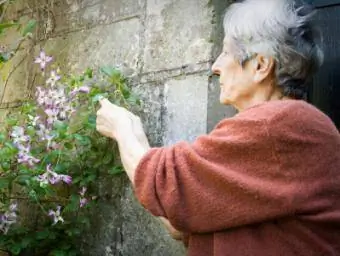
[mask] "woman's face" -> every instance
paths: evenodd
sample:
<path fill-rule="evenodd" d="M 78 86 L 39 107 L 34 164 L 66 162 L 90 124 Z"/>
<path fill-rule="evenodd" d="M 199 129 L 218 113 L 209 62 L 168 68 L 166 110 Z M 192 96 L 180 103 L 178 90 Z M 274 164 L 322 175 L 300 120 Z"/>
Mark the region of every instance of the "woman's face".
<path fill-rule="evenodd" d="M 251 99 L 253 95 L 257 89 L 258 85 L 254 81 L 255 69 L 253 61 L 249 61 L 242 66 L 233 56 L 230 51 L 229 43 L 225 39 L 223 50 L 213 65 L 212 68 L 213 73 L 219 76 L 219 80 L 221 89 L 220 94 L 220 103 L 228 105 L 233 105 L 237 108 L 238 103 Z"/>

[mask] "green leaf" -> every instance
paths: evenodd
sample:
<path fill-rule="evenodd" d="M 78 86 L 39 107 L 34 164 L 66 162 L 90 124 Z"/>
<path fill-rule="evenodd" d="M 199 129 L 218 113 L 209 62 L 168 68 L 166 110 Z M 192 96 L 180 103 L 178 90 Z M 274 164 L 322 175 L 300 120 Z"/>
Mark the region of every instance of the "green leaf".
<path fill-rule="evenodd" d="M 4 52 L 0 54 L 0 61 L 3 62 L 7 62 L 11 57 L 11 53 L 5 52 Z"/>
<path fill-rule="evenodd" d="M 0 134 L 0 143 L 1 143 L 5 142 L 6 136 L 5 134 L 1 133 Z"/>
<path fill-rule="evenodd" d="M 85 145 L 89 145 L 91 142 L 91 141 L 88 136 L 84 136 L 77 134 L 74 135 L 74 136 L 76 140 L 77 140 L 79 144 L 85 146 Z"/>
<path fill-rule="evenodd" d="M 37 24 L 37 21 L 33 19 L 31 21 L 30 19 L 22 31 L 22 36 L 24 37 L 28 34 L 33 32 Z"/>
<path fill-rule="evenodd" d="M 4 29 L 6 29 L 14 26 L 18 26 L 20 24 L 16 23 L 0 23 L 0 33 L 2 33 Z"/>
<path fill-rule="evenodd" d="M 54 251 L 50 252 L 50 255 L 53 256 L 68 256 L 68 253 L 66 251 L 60 250 L 52 250 Z"/>
<path fill-rule="evenodd" d="M 69 166 L 68 164 L 58 163 L 58 165 L 57 163 L 53 169 L 56 173 L 63 173 L 68 170 L 68 166 Z"/>
<path fill-rule="evenodd" d="M 37 200 L 37 195 L 36 191 L 32 190 L 28 193 L 28 194 L 31 199 L 35 201 Z"/>
<path fill-rule="evenodd" d="M 12 246 L 11 245 L 10 252 L 15 255 L 19 255 L 22 249 L 21 245 L 16 243 Z"/>
<path fill-rule="evenodd" d="M 124 170 L 122 166 L 116 166 L 112 167 L 112 168 L 108 170 L 108 173 L 112 175 L 116 175 L 120 174 L 124 172 Z"/>
<path fill-rule="evenodd" d="M 92 128 L 95 129 L 96 127 L 96 115 L 91 115 L 88 117 L 88 121 L 87 124 L 88 128 Z"/>
<path fill-rule="evenodd" d="M 89 78 L 93 78 L 93 69 L 89 68 L 87 68 L 84 74 Z"/>
<path fill-rule="evenodd" d="M 75 184 L 79 183 L 83 178 L 79 176 L 77 177 L 76 177 L 72 179 L 72 183 Z"/>
<path fill-rule="evenodd" d="M 69 142 L 65 142 L 67 143 L 64 143 L 64 147 L 69 150 L 73 149 L 74 147 L 75 146 L 71 143 Z"/>
<path fill-rule="evenodd" d="M 127 102 L 132 105 L 136 105 L 140 106 L 141 102 L 139 98 L 134 94 L 131 93 L 129 97 L 127 98 Z"/>
<path fill-rule="evenodd" d="M 79 203 L 80 199 L 79 195 L 76 195 L 74 194 L 70 196 L 70 201 L 68 205 L 66 205 L 66 207 L 64 209 L 65 212 L 72 212 L 77 211 L 79 207 Z"/>
<path fill-rule="evenodd" d="M 42 231 L 36 232 L 36 236 L 35 236 L 37 240 L 43 240 L 49 237 L 50 233 L 50 231 L 48 230 L 44 230 Z"/>
<path fill-rule="evenodd" d="M 102 72 L 109 77 L 115 76 L 116 75 L 120 75 L 120 71 L 117 69 L 113 67 L 107 66 L 105 67 L 100 68 L 101 73 Z"/>
<path fill-rule="evenodd" d="M 96 94 L 93 98 L 92 96 L 92 103 L 96 103 L 98 102 L 103 98 L 107 98 L 108 96 L 108 94 L 106 93 L 98 93 L 100 94 Z"/>
<path fill-rule="evenodd" d="M 30 236 L 28 236 L 24 237 L 21 241 L 21 247 L 23 248 L 27 248 L 33 241 L 34 243 L 34 239 Z"/>
<path fill-rule="evenodd" d="M 8 179 L 4 178 L 1 177 L 0 182 L 0 189 L 7 189 L 9 185 L 9 183 L 10 183 Z"/>
<path fill-rule="evenodd" d="M 17 177 L 16 182 L 20 185 L 25 186 L 30 184 L 30 182 L 31 176 L 29 175 L 21 175 Z"/>

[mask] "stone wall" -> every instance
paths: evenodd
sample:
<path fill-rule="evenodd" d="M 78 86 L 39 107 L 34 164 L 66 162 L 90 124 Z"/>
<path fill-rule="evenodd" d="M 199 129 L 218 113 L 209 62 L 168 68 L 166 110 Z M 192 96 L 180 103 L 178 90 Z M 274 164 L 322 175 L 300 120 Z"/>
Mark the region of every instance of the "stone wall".
<path fill-rule="evenodd" d="M 220 50 L 223 36 L 221 22 L 222 13 L 231 1 L 221 0 L 16 0 L 10 8 L 8 18 L 19 18 L 24 21 L 33 18 L 39 20 L 35 41 L 24 45 L 12 61 L 0 70 L 0 116 L 10 109 L 16 106 L 16 102 L 27 98 L 32 90 L 34 78 L 31 71 L 33 56 L 41 49 L 56 57 L 57 62 L 62 69 L 78 72 L 88 67 L 95 67 L 107 65 L 118 66 L 129 77 L 134 90 L 142 97 L 144 104 L 142 116 L 148 136 L 152 145 L 168 145 L 181 140 L 194 140 L 197 135 L 207 133 L 222 117 L 234 115 L 234 110 L 218 105 L 219 86 L 210 75 L 210 66 Z M 156 220 L 151 216 L 136 202 L 126 177 L 113 178 L 103 177 L 98 182 L 100 186 L 100 201 L 93 219 L 91 234 L 85 234 L 82 246 L 85 255 L 184 255 L 184 248 L 180 243 L 173 241 Z M 15 31 L 0 39 L 1 45 L 10 42 L 15 36 Z"/>

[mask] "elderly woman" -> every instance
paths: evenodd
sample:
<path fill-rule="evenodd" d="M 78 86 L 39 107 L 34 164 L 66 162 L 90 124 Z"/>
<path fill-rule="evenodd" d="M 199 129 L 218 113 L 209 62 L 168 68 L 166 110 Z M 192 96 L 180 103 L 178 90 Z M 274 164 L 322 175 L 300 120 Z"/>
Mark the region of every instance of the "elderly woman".
<path fill-rule="evenodd" d="M 180 142 L 170 147 L 150 148 L 139 119 L 128 111 L 103 100 L 97 118 L 97 130 L 103 134 L 117 140 L 125 169 L 134 186 L 137 197 L 143 206 L 156 216 L 161 216 L 173 235 L 183 239 L 188 247 L 188 254 L 196 256 L 249 255 L 255 256 L 292 255 L 340 255 L 340 134 L 330 119 L 316 108 L 302 100 L 305 93 L 306 82 L 322 63 L 322 52 L 319 45 L 319 35 L 312 21 L 312 10 L 303 5 L 297 6 L 290 0 L 247 0 L 233 4 L 226 13 L 224 21 L 225 36 L 223 50 L 211 69 L 219 78 L 221 90 L 220 97 L 221 104 L 231 104 L 240 111 L 236 116 L 221 121 L 210 134 L 198 137 L 193 143 Z"/>

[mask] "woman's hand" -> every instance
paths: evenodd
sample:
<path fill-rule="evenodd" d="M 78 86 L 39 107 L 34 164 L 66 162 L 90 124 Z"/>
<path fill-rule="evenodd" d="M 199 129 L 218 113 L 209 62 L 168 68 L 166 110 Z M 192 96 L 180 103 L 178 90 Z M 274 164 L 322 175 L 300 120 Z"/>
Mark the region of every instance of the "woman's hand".
<path fill-rule="evenodd" d="M 125 109 L 113 104 L 107 99 L 100 100 L 101 108 L 97 111 L 96 128 L 98 132 L 105 136 L 115 139 L 117 139 L 120 134 L 124 131 L 133 131 L 133 123 L 130 117 L 134 115 Z"/>
<path fill-rule="evenodd" d="M 147 138 L 144 132 L 142 124 L 139 117 L 136 116 L 124 108 L 115 105 L 106 99 L 100 100 L 101 107 L 97 112 L 96 127 L 98 132 L 103 135 L 117 140 L 122 163 L 127 174 L 132 184 L 134 184 L 134 177 L 137 166 L 143 156 L 150 148 Z"/>
<path fill-rule="evenodd" d="M 177 230 L 170 224 L 169 220 L 163 217 L 159 217 L 160 220 L 166 228 L 173 239 L 178 240 L 183 240 L 183 236 L 182 232 L 181 232 Z"/>

